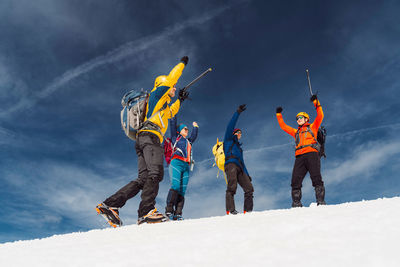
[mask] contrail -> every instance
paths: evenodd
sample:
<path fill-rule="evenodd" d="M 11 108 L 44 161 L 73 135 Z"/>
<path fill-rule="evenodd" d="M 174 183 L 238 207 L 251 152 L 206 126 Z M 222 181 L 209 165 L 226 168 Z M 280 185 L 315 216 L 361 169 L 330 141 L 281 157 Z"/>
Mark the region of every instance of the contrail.
<path fill-rule="evenodd" d="M 3 117 L 20 110 L 29 108 L 35 105 L 39 100 L 47 97 L 72 80 L 97 68 L 104 65 L 114 63 L 122 60 L 127 57 L 140 53 L 152 46 L 165 40 L 170 37 L 179 33 L 187 28 L 203 24 L 218 16 L 227 10 L 237 5 L 247 1 L 238 1 L 232 5 L 226 5 L 208 12 L 204 15 L 199 17 L 190 19 L 182 23 L 179 23 L 166 28 L 161 32 L 147 36 L 131 42 L 129 42 L 111 51 L 104 55 L 95 58 L 66 72 L 56 79 L 41 91 L 37 94 L 29 99 L 23 99 L 11 108 L 6 111 L 1 112 L 0 116 Z"/>
<path fill-rule="evenodd" d="M 334 134 L 332 135 L 328 135 L 328 138 L 332 138 L 341 137 L 357 134 L 365 132 L 377 130 L 387 128 L 391 128 L 391 127 L 395 128 L 400 126 L 400 123 L 393 123 L 395 124 L 390 124 L 374 127 L 367 128 L 351 131 L 343 133 Z M 330 139 L 327 139 L 327 140 L 328 141 Z"/>

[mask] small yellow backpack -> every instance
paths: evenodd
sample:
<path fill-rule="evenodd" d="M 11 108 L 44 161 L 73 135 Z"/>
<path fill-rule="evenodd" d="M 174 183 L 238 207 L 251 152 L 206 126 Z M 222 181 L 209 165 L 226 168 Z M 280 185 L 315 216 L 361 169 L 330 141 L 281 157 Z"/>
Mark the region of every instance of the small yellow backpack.
<path fill-rule="evenodd" d="M 219 175 L 219 171 L 220 169 L 223 173 L 226 182 L 227 184 L 227 179 L 224 171 L 225 157 L 224 151 L 223 148 L 223 142 L 219 141 L 217 137 L 217 143 L 213 146 L 212 151 L 212 152 L 214 156 L 215 164 L 214 162 L 213 166 L 217 165 L 218 168 L 217 179 Z"/>

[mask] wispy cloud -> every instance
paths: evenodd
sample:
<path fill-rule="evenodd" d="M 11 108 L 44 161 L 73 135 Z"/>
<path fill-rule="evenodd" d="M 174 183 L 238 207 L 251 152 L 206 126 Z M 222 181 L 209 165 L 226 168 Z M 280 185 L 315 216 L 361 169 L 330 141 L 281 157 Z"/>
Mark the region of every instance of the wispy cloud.
<path fill-rule="evenodd" d="M 47 97 L 73 80 L 84 74 L 88 73 L 101 66 L 118 62 L 122 60 L 142 52 L 156 44 L 161 42 L 177 34 L 190 27 L 201 25 L 213 19 L 235 5 L 244 1 L 238 1 L 232 5 L 226 5 L 208 12 L 203 15 L 166 28 L 161 32 L 156 33 L 125 44 L 111 51 L 104 55 L 95 58 L 85 63 L 65 72 L 65 73 L 56 79 L 33 97 L 29 99 L 23 99 L 13 107 L 5 111 L 0 113 L 3 117 L 20 110 L 31 107 L 39 100 Z"/>
<path fill-rule="evenodd" d="M 325 176 L 328 177 L 327 182 L 329 184 L 339 183 L 347 179 L 355 177 L 358 179 L 364 179 L 376 174 L 382 167 L 386 165 L 389 159 L 400 154 L 400 140 L 389 140 L 383 141 L 372 142 L 355 147 L 354 147 L 350 156 L 345 159 L 337 159 L 330 162 L 325 172 Z"/>
<path fill-rule="evenodd" d="M 23 208 L 15 204 L 8 206 L 8 213 L 14 215 L 15 224 L 22 225 L 29 221 L 27 227 L 36 228 L 45 227 L 48 222 L 55 224 L 61 222 L 62 218 L 68 218 L 81 227 L 90 227 L 97 223 L 97 218 L 94 210 L 94 206 L 109 194 L 110 189 L 116 190 L 132 177 L 127 176 L 115 177 L 104 177 L 92 170 L 75 164 L 52 160 L 46 160 L 35 162 L 20 162 L 17 167 L 21 170 L 18 175 L 4 169 L 2 171 L 2 183 L 12 189 L 10 193 L 16 195 L 16 199 L 23 200 Z M 0 220 L 5 222 L 9 221 L 9 218 L 2 217 Z M 25 211 L 30 209 L 30 213 Z"/>

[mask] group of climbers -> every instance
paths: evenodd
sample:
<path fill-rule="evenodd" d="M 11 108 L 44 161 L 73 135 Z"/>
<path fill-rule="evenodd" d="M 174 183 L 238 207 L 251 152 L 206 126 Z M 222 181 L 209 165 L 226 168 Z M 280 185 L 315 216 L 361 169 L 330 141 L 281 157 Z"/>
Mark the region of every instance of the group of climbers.
<path fill-rule="evenodd" d="M 189 137 L 189 128 L 184 124 L 178 124 L 176 116 L 184 100 L 188 98 L 189 92 L 181 89 L 178 94 L 178 99 L 170 105 L 172 99 L 176 93 L 176 84 L 188 62 L 188 57 L 184 56 L 167 76 L 163 75 L 156 78 L 153 89 L 148 97 L 143 125 L 137 132 L 135 148 L 138 158 L 138 178 L 130 182 L 100 204 L 96 206 L 97 212 L 105 217 L 111 226 L 115 227 L 123 224 L 119 216 L 119 209 L 125 205 L 126 201 L 142 191 L 138 212 L 138 224 L 157 222 L 168 220 L 183 220 L 182 211 L 184 204 L 185 194 L 189 179 L 190 168 L 193 163 L 192 154 L 192 146 L 198 135 L 198 124 L 193 121 L 193 128 Z M 323 111 L 317 96 L 313 95 L 311 99 L 317 111 L 317 116 L 314 122 L 310 124 L 310 116 L 304 112 L 297 113 L 296 120 L 298 125 L 297 130 L 285 124 L 282 117 L 282 107 L 277 107 L 276 114 L 279 125 L 284 131 L 294 137 L 296 143 L 295 160 L 291 182 L 292 192 L 292 207 L 301 207 L 301 192 L 302 182 L 307 172 L 309 172 L 314 186 L 318 205 L 324 205 L 325 190 L 320 171 L 319 145 L 316 137 L 323 118 Z M 244 162 L 242 146 L 240 142 L 243 133 L 241 129 L 235 127 L 241 113 L 246 110 L 246 105 L 240 105 L 227 126 L 224 138 L 223 149 L 225 160 L 223 172 L 226 177 L 226 213 L 234 215 L 238 213 L 235 207 L 234 197 L 238 184 L 242 187 L 244 194 L 244 213 L 253 211 L 253 194 L 254 190 L 251 178 Z M 155 202 L 159 189 L 159 184 L 164 178 L 164 150 L 162 145 L 170 118 L 170 132 L 172 137 L 168 140 L 172 147 L 171 161 L 169 167 L 169 173 L 171 184 L 166 203 L 165 214 L 158 212 L 155 206 Z"/>

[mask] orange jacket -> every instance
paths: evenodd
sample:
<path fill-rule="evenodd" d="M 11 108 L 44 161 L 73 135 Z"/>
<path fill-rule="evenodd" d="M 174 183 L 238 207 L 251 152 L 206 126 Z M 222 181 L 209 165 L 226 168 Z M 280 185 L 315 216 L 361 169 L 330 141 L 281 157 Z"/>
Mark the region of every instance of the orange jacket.
<path fill-rule="evenodd" d="M 300 141 L 296 148 L 302 146 L 311 144 L 316 143 L 315 140 L 317 137 L 318 130 L 322 122 L 324 116 L 322 108 L 320 104 L 319 100 L 314 100 L 313 103 L 316 108 L 317 114 L 314 122 L 310 124 L 311 123 L 306 123 L 302 126 L 295 129 L 285 124 L 281 113 L 276 114 L 278 122 L 281 128 L 287 133 L 295 138 L 298 130 L 299 132 L 299 137 Z M 296 150 L 295 155 L 296 156 L 311 152 L 319 152 L 314 148 L 310 146 Z M 314 135 L 315 139 L 313 138 L 311 134 L 307 132 L 307 126 L 309 126 Z"/>

